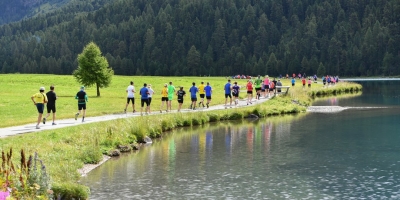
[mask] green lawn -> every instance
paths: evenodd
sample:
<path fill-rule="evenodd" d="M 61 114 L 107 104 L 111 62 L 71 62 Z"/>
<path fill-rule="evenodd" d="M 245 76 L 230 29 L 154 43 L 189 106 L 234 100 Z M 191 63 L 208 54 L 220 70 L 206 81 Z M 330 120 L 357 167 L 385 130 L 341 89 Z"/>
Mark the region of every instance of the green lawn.
<path fill-rule="evenodd" d="M 50 84 L 55 86 L 55 91 L 59 98 L 57 101 L 57 119 L 72 118 L 77 111 L 77 102 L 74 97 L 79 90 L 80 84 L 74 79 L 72 75 L 49 75 L 27 74 L 4 74 L 0 76 L 0 90 L 3 97 L 0 101 L 1 119 L 0 127 L 6 127 L 31 123 L 35 123 L 37 116 L 37 111 L 30 98 L 33 94 L 38 92 L 40 86 L 45 86 L 46 90 L 45 92 L 49 91 Z M 134 81 L 136 90 L 135 99 L 135 105 L 136 111 L 140 110 L 139 90 L 143 87 L 143 83 L 151 84 L 156 93 L 153 97 L 152 105 L 151 107 L 153 111 L 159 112 L 161 101 L 161 90 L 164 84 L 172 80 L 174 87 L 183 86 L 187 93 L 193 81 L 198 85 L 202 81 L 209 82 L 213 89 L 212 104 L 223 104 L 225 100 L 223 88 L 227 81 L 226 77 L 172 77 L 138 76 L 114 76 L 109 88 L 103 88 L 100 90 L 101 96 L 96 98 L 96 87 L 85 88 L 90 100 L 87 105 L 87 117 L 123 112 L 126 102 L 126 89 L 130 81 Z M 237 81 L 240 86 L 246 86 L 246 80 L 241 79 L 231 81 Z M 184 107 L 187 107 L 190 103 L 189 98 L 189 94 L 187 94 Z M 175 99 L 172 103 L 172 109 L 176 110 L 178 105 Z M 284 85 L 289 85 L 291 80 L 282 80 Z M 239 98 L 244 98 L 246 94 L 243 89 Z M 298 79 L 296 87 L 301 88 Z M 130 105 L 128 111 L 132 111 Z"/>

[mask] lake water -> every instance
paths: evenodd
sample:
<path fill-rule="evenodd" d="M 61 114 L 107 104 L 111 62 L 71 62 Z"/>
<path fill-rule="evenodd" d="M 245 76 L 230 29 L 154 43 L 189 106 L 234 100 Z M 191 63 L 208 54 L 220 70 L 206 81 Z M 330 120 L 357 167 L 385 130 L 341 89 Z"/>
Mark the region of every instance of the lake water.
<path fill-rule="evenodd" d="M 315 106 L 330 105 L 350 107 L 350 109 L 334 113 L 312 113 L 274 117 L 251 122 L 229 122 L 178 130 L 166 135 L 161 139 L 135 153 L 125 155 L 107 162 L 82 179 L 81 183 L 88 185 L 91 189 L 90 199 L 400 199 L 400 81 L 359 82 L 364 86 L 362 95 L 351 95 L 344 98 L 327 98 L 316 101 Z"/>

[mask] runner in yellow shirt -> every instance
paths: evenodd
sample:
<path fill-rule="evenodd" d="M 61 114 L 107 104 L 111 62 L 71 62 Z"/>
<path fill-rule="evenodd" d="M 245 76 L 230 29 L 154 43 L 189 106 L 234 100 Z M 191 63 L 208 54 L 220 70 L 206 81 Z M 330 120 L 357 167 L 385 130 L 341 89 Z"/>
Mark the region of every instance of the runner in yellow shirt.
<path fill-rule="evenodd" d="M 205 90 L 204 91 L 205 85 L 204 87 L 204 82 L 200 82 L 202 83 L 198 86 L 198 89 L 200 97 L 199 108 L 201 103 L 203 105 L 203 109 L 205 107 L 204 104 Z"/>
<path fill-rule="evenodd" d="M 164 101 L 166 104 L 167 108 L 166 112 L 168 112 L 168 91 L 167 86 L 168 86 L 166 82 L 164 85 L 164 86 L 161 91 L 162 98 L 161 99 L 162 103 L 160 109 L 160 113 L 162 113 L 163 105 L 164 107 Z"/>
<path fill-rule="evenodd" d="M 40 93 L 33 94 L 31 98 L 38 111 L 39 115 L 38 116 L 37 122 L 36 129 L 40 129 L 39 125 L 42 119 L 42 117 L 44 109 L 44 103 L 45 105 L 48 101 L 46 94 L 44 93 L 45 89 L 44 87 L 40 87 L 39 92 Z"/>

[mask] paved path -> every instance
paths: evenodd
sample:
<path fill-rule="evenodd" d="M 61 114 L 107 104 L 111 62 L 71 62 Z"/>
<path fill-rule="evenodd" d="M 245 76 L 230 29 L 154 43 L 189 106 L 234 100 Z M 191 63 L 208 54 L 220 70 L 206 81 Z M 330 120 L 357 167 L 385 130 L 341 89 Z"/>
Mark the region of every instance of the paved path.
<path fill-rule="evenodd" d="M 127 113 L 104 115 L 105 116 L 88 117 L 85 118 L 85 122 L 81 122 L 81 117 L 79 117 L 77 121 L 73 118 L 56 120 L 57 125 L 52 125 L 52 121 L 50 117 L 46 124 L 40 124 L 40 129 L 36 129 L 36 123 L 29 124 L 18 126 L 8 127 L 4 128 L 0 128 L 0 138 L 19 134 L 35 132 L 46 130 L 50 130 L 67 127 L 80 125 L 83 123 L 89 123 L 105 121 L 123 118 L 140 117 L 140 111 L 135 113 Z M 230 109 L 234 108 L 247 106 L 246 100 L 239 100 L 239 104 L 236 106 L 229 107 L 231 106 L 226 107 L 223 105 L 215 105 L 208 108 L 202 108 L 195 110 L 188 109 L 188 103 L 187 99 L 186 102 L 183 106 L 182 113 L 191 112 L 207 111 L 212 110 L 217 110 Z M 255 105 L 266 101 L 271 98 L 262 98 L 258 100 L 253 99 L 252 104 L 248 105 Z M 154 110 L 150 115 L 170 114 L 164 111 L 161 114 L 158 110 Z M 172 106 L 176 107 L 178 102 L 174 101 Z M 172 110 L 172 113 L 177 113 L 177 110 Z M 90 112 L 87 114 L 90 116 Z"/>

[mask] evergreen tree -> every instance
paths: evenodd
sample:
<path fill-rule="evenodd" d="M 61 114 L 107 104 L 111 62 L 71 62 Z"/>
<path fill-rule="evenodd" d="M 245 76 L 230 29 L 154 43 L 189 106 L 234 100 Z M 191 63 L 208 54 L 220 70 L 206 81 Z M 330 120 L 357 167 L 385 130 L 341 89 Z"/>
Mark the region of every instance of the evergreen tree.
<path fill-rule="evenodd" d="M 78 82 L 84 85 L 89 87 L 95 84 L 97 91 L 97 96 L 100 97 L 100 88 L 108 87 L 111 82 L 112 77 L 114 73 L 112 69 L 109 66 L 108 62 L 105 57 L 101 55 L 100 48 L 93 42 L 91 42 L 85 46 L 81 54 L 78 55 L 78 67 L 73 73 L 73 75 Z"/>

